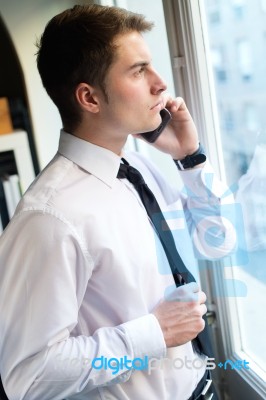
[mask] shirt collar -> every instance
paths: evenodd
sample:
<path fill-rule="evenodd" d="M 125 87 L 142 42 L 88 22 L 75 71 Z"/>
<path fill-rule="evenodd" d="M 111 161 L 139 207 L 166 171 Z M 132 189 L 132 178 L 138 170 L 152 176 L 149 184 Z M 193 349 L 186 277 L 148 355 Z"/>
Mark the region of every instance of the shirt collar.
<path fill-rule="evenodd" d="M 110 150 L 101 147 L 79 138 L 62 130 L 61 129 L 60 135 L 58 152 L 102 181 L 110 187 L 112 187 L 116 179 L 120 164 L 121 158 Z"/>

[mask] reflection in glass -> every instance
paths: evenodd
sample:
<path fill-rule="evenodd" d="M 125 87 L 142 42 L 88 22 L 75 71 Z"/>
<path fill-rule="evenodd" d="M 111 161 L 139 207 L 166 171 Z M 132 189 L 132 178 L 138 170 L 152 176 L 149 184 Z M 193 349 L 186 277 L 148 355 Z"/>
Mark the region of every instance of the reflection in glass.
<path fill-rule="evenodd" d="M 210 62 L 212 64 L 217 107 L 219 114 L 220 129 L 226 174 L 229 185 L 237 184 L 236 200 L 241 204 L 245 229 L 246 245 L 249 261 L 244 265 L 233 264 L 232 271 L 234 278 L 244 282 L 247 288 L 247 296 L 236 298 L 239 330 L 241 340 L 240 347 L 253 361 L 266 371 L 266 349 L 265 342 L 266 320 L 265 316 L 266 302 L 266 154 L 266 63 L 265 52 L 266 18 L 266 2 L 261 0 L 257 2 L 240 0 L 225 1 L 217 3 L 205 0 L 205 6 L 208 35 Z M 219 27 L 210 23 L 210 14 L 215 13 L 215 6 L 220 15 Z M 226 71 L 226 79 L 221 80 L 217 71 Z M 254 29 L 254 21 L 256 21 L 256 29 Z"/>

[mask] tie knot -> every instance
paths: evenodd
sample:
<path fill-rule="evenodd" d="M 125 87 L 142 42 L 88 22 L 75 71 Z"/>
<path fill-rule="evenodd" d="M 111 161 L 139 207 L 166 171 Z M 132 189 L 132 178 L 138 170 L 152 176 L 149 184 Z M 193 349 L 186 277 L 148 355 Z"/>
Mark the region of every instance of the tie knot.
<path fill-rule="evenodd" d="M 133 167 L 129 165 L 121 164 L 120 167 L 118 174 L 118 178 L 126 178 L 134 185 L 138 185 L 145 184 L 145 182 L 142 176 L 138 170 Z"/>
<path fill-rule="evenodd" d="M 145 184 L 145 182 L 142 176 L 138 170 L 131 166 L 128 166 L 128 178 L 132 184 Z"/>

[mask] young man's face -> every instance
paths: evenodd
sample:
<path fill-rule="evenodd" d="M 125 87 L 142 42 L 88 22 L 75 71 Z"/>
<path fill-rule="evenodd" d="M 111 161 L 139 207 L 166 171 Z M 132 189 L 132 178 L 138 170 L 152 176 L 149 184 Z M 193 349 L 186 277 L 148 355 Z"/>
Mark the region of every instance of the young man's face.
<path fill-rule="evenodd" d="M 118 36 L 114 42 L 117 47 L 115 60 L 108 72 L 106 80 L 106 90 L 109 99 L 108 103 L 102 104 L 102 116 L 108 120 L 110 125 L 110 129 L 114 128 L 118 133 L 126 135 L 132 133 L 139 133 L 155 129 L 161 123 L 160 111 L 163 107 L 162 96 L 162 92 L 166 89 L 166 85 L 153 68 L 151 64 L 151 56 L 148 47 L 140 33 L 135 32 L 130 33 Z"/>

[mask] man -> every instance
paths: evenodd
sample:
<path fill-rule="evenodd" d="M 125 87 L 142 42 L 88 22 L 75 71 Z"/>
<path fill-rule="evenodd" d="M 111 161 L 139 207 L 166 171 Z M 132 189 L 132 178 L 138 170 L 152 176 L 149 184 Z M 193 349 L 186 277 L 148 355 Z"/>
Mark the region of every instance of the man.
<path fill-rule="evenodd" d="M 204 329 L 205 295 L 196 283 L 192 282 L 174 289 L 175 284 L 167 258 L 149 217 L 133 184 L 126 179 L 117 177 L 122 158 L 138 169 L 155 195 L 163 211 L 177 210 L 182 212 L 182 203 L 186 212 L 188 225 L 192 229 L 196 224 L 194 217 L 196 207 L 205 207 L 212 216 L 211 203 L 216 210 L 221 205 L 219 197 L 224 188 L 208 189 L 203 177 L 211 170 L 204 157 L 192 168 L 181 172 L 185 185 L 193 195 L 186 197 L 170 187 L 150 163 L 141 156 L 122 151 L 128 136 L 156 129 L 161 122 L 160 110 L 165 107 L 171 112 L 172 120 L 154 144 L 158 149 L 167 153 L 181 165 L 186 157 L 199 152 L 199 141 L 196 128 L 183 100 L 165 95 L 166 85 L 153 68 L 148 48 L 141 34 L 151 29 L 152 25 L 141 16 L 116 8 L 93 5 L 75 7 L 56 16 L 48 23 L 41 40 L 38 53 L 38 68 L 45 88 L 59 109 L 63 124 L 58 153 L 30 187 L 18 207 L 15 216 L 1 237 L 0 254 L 1 343 L 0 362 L 2 380 L 9 400 L 106 399 L 195 399 L 193 393 L 201 381 L 205 381 L 206 355 L 196 352 L 191 342 Z M 185 226 L 184 235 L 177 245 L 184 262 L 190 259 L 193 252 Z M 195 233 L 203 246 L 205 231 Z M 177 368 L 176 360 L 183 363 L 183 368 Z"/>

